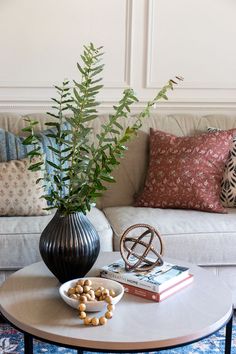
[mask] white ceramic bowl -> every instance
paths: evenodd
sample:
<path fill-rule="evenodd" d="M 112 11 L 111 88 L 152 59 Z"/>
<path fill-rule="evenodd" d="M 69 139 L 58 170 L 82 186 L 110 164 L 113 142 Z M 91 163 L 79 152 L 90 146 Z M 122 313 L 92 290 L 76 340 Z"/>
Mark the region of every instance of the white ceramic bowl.
<path fill-rule="evenodd" d="M 102 286 L 107 289 L 111 290 L 112 289 L 115 291 L 116 295 L 113 299 L 112 304 L 117 304 L 121 299 L 124 293 L 124 289 L 123 286 L 119 283 L 115 281 L 108 279 L 96 277 L 90 277 L 86 278 L 80 278 L 68 281 L 60 286 L 59 291 L 60 295 L 65 302 L 70 306 L 76 309 L 79 303 L 79 300 L 74 299 L 70 298 L 67 294 L 68 289 L 75 286 L 76 282 L 80 279 L 84 280 L 88 279 L 92 281 L 92 287 L 93 289 L 97 289 L 98 287 Z M 90 302 L 86 302 L 86 311 L 89 312 L 96 312 L 104 310 L 108 304 L 104 301 L 88 301 Z"/>

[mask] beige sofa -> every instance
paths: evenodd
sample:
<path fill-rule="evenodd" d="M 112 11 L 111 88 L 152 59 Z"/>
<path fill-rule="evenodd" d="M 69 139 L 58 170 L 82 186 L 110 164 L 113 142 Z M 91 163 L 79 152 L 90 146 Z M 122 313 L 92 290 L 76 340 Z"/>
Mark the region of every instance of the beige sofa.
<path fill-rule="evenodd" d="M 182 136 L 198 133 L 205 130 L 209 126 L 224 129 L 236 128 L 236 116 L 225 115 L 153 114 L 150 119 L 146 120 L 138 136 L 129 143 L 129 149 L 114 174 L 117 183 L 109 185 L 109 188 L 98 202 L 96 207 L 87 215 L 98 231 L 101 239 L 101 250 L 119 250 L 119 242 L 122 232 L 132 224 L 143 223 L 152 225 L 159 230 L 163 237 L 166 256 L 189 261 L 204 267 L 215 273 L 227 283 L 232 290 L 234 303 L 236 306 L 236 209 L 228 209 L 228 214 L 218 214 L 189 210 L 138 208 L 132 206 L 134 194 L 139 192 L 143 185 L 148 163 L 148 134 L 151 127 Z M 0 217 L 0 281 L 4 280 L 10 273 L 26 265 L 39 260 L 38 242 L 40 234 L 52 216 L 11 217 Z M 21 135 L 21 129 L 25 124 L 22 116 L 15 114 L 0 113 L 0 127 Z M 47 115 L 33 114 L 29 116 L 40 120 L 40 129 L 43 129 L 44 121 L 48 120 Z M 94 135 L 99 129 L 106 116 L 102 116 L 94 124 Z M 127 125 L 131 122 L 127 121 Z"/>

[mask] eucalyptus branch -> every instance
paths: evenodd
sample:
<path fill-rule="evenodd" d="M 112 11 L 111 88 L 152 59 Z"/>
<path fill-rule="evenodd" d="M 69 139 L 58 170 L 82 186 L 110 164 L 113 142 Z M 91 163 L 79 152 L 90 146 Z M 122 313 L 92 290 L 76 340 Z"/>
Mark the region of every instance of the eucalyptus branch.
<path fill-rule="evenodd" d="M 163 86 L 163 87 L 157 94 L 154 98 L 153 100 L 149 101 L 144 109 L 138 116 L 136 124 L 137 124 L 137 130 L 139 129 L 139 125 L 141 128 L 142 120 L 149 117 L 150 116 L 151 108 L 155 107 L 155 106 L 159 100 L 163 99 L 164 100 L 168 100 L 167 93 L 168 91 L 173 90 L 174 90 L 174 86 L 178 84 L 178 81 L 183 81 L 183 78 L 179 76 L 176 76 L 175 79 L 176 80 L 170 79 L 167 84 Z"/>
<path fill-rule="evenodd" d="M 127 113 L 130 112 L 130 107 L 137 99 L 134 95 L 132 90 L 128 90 L 124 91 L 123 98 L 119 101 L 119 105 L 114 107 L 115 113 L 109 116 L 109 120 L 108 123 L 103 125 L 101 133 L 97 135 L 98 143 L 96 147 L 92 143 L 91 150 L 92 155 L 87 166 L 86 177 L 86 182 L 78 191 L 78 195 L 73 197 L 75 201 L 78 198 L 83 206 L 85 212 L 90 209 L 91 205 L 95 202 L 97 198 L 101 196 L 103 191 L 107 189 L 103 182 L 115 182 L 114 178 L 111 174 L 115 167 L 120 164 L 120 158 L 122 158 L 126 149 L 125 143 L 135 136 L 142 125 L 145 118 L 149 117 L 151 108 L 161 99 L 166 99 L 166 95 L 169 90 L 173 90 L 174 85 L 178 83 L 171 79 L 156 96 L 152 101 L 149 101 L 144 109 L 138 116 L 136 120 L 132 126 L 126 128 L 125 133 L 123 126 L 118 123 L 118 118 L 122 117 L 122 119 L 127 118 Z M 116 137 L 108 137 L 112 132 Z"/>
<path fill-rule="evenodd" d="M 111 174 L 115 167 L 120 163 L 118 159 L 122 158 L 123 154 L 126 149 L 125 143 L 127 143 L 137 132 L 141 128 L 144 119 L 149 117 L 151 108 L 161 99 L 167 99 L 166 95 L 168 91 L 173 89 L 177 82 L 173 80 L 169 80 L 167 84 L 160 90 L 152 101 L 149 101 L 144 109 L 138 116 L 132 127 L 127 127 L 123 134 L 123 127 L 116 121 L 119 116 L 127 117 L 127 113 L 123 111 L 124 106 L 128 112 L 130 111 L 129 106 L 136 101 L 138 101 L 134 95 L 132 90 L 125 90 L 123 99 L 120 102 L 120 106 L 113 108 L 117 111 L 114 115 L 110 117 L 109 123 L 103 128 L 103 132 L 98 137 L 99 143 L 92 160 L 98 167 L 98 163 L 100 160 L 100 155 L 105 155 L 99 168 L 95 169 L 94 177 L 91 181 L 91 185 L 94 186 L 98 185 L 98 189 L 92 187 L 91 198 L 97 197 L 97 192 L 101 190 L 101 186 L 98 182 L 98 180 L 103 180 L 107 182 L 116 182 Z M 106 135 L 111 132 L 118 136 L 118 138 L 107 139 Z M 117 125 L 120 131 L 116 130 L 114 131 L 113 125 Z M 109 154 L 105 154 L 105 150 L 109 147 Z M 179 77 L 176 77 L 177 80 L 183 80 Z M 104 142 L 111 144 L 103 145 Z M 103 190 L 107 189 L 105 186 Z"/>
<path fill-rule="evenodd" d="M 97 134 L 97 138 L 98 142 L 96 147 L 92 151 L 92 155 L 94 163 L 98 163 L 104 151 L 108 149 L 111 145 L 117 139 L 116 136 L 119 137 L 123 130 L 123 126 L 118 121 L 121 116 L 123 120 L 129 116 L 126 114 L 130 112 L 130 106 L 139 100 L 135 97 L 132 89 L 128 89 L 123 92 L 123 97 L 119 102 L 118 106 L 114 106 L 115 113 L 109 116 L 109 120 L 108 123 L 103 125 L 102 129 L 100 134 Z M 110 136 L 112 133 L 116 138 Z"/>
<path fill-rule="evenodd" d="M 58 165 L 56 165 L 47 159 L 47 163 L 53 167 L 54 167 L 54 172 L 52 177 L 57 189 L 53 191 L 55 202 L 52 207 L 56 207 L 60 206 L 60 203 L 63 196 L 62 194 L 63 190 L 66 186 L 65 170 L 64 165 L 67 160 L 64 155 L 66 149 L 66 152 L 70 151 L 70 145 L 68 145 L 69 141 L 65 139 L 70 132 L 66 132 L 65 129 L 62 129 L 65 118 L 64 113 L 68 110 L 68 106 L 72 101 L 70 94 L 69 82 L 70 81 L 66 80 L 62 83 L 62 87 L 56 86 L 57 92 L 59 97 L 58 99 L 52 98 L 52 100 L 57 104 L 53 107 L 56 112 L 52 113 L 50 112 L 46 113 L 59 121 L 45 123 L 45 125 L 55 129 L 55 133 L 50 133 L 46 135 L 54 139 L 56 143 L 57 148 L 50 146 L 47 147 L 57 156 L 58 160 Z"/>
<path fill-rule="evenodd" d="M 27 156 L 30 157 L 30 161 L 32 162 L 32 159 L 36 157 L 41 157 L 42 160 L 43 155 L 39 141 L 38 137 L 35 135 L 34 130 L 35 126 L 38 125 L 38 122 L 29 118 L 26 118 L 25 121 L 27 122 L 27 126 L 21 130 L 24 132 L 26 132 L 29 134 L 23 141 L 23 145 L 28 146 L 26 145 L 30 145 L 31 147 L 30 151 L 27 152 Z M 30 170 L 35 171 L 41 170 L 41 166 L 43 165 L 43 161 L 40 162 L 35 164 L 31 164 L 30 166 Z"/>
<path fill-rule="evenodd" d="M 64 119 L 64 110 L 66 112 L 68 103 L 71 102 L 68 85 L 69 81 L 64 81 L 61 87 L 55 86 L 59 97 L 58 99 L 51 99 L 58 105 L 53 107 L 56 111 L 56 113 L 47 112 L 48 114 L 54 118 L 58 119 L 58 122 L 55 121 L 46 123 L 44 124 L 55 129 L 55 133 L 48 133 L 47 136 L 56 140 L 58 148 L 54 148 L 53 146 L 49 146 L 46 148 L 53 151 L 53 152 L 58 158 L 59 165 L 55 165 L 52 161 L 46 159 L 46 162 L 54 168 L 54 174 L 49 175 L 45 166 L 45 159 L 43 149 L 41 143 L 40 136 L 35 133 L 34 129 L 38 122 L 31 119 L 30 118 L 25 120 L 28 124 L 28 126 L 22 130 L 31 134 L 22 142 L 26 145 L 33 147 L 31 151 L 26 154 L 31 158 L 41 157 L 40 161 L 30 165 L 29 170 L 34 171 L 42 170 L 44 177 L 37 180 L 37 184 L 42 179 L 47 183 L 43 187 L 50 190 L 50 194 L 46 193 L 43 197 L 52 204 L 52 205 L 46 209 L 51 209 L 59 206 L 62 198 L 62 190 L 65 185 L 65 181 L 63 179 L 63 168 L 64 158 L 62 155 L 62 141 L 65 145 L 65 137 L 68 133 L 61 129 Z M 52 188 L 52 181 L 56 187 L 56 190 Z"/>
<path fill-rule="evenodd" d="M 84 181 L 77 190 L 77 194 L 73 193 L 75 201 L 76 199 L 80 200 L 80 205 L 83 204 L 86 210 L 90 210 L 91 205 L 95 202 L 96 198 L 101 195 L 98 191 L 106 189 L 99 180 L 110 182 L 114 180 L 110 173 L 113 170 L 108 167 L 109 163 L 107 161 L 109 160 L 115 164 L 113 155 L 112 158 L 104 152 L 108 149 L 112 155 L 112 142 L 117 139 L 108 136 L 112 133 L 115 135 L 120 135 L 123 128 L 118 122 L 118 118 L 122 117 L 123 119 L 127 116 L 127 112 L 131 112 L 129 107 L 138 99 L 133 95 L 133 90 L 129 89 L 124 91 L 123 96 L 115 110 L 114 114 L 109 116 L 109 120 L 108 123 L 103 125 L 101 133 L 97 135 L 97 143 L 95 148 L 94 143 L 87 147 L 91 155 L 90 156 L 84 172 Z"/>
<path fill-rule="evenodd" d="M 74 92 L 74 101 L 76 106 L 72 108 L 74 116 L 71 120 L 74 129 L 72 139 L 71 164 L 71 169 L 69 174 L 70 182 L 70 186 L 68 200 L 70 202 L 75 190 L 77 187 L 77 164 L 84 165 L 82 157 L 86 157 L 85 154 L 90 152 L 86 148 L 88 141 L 89 141 L 88 136 L 90 132 L 90 129 L 85 129 L 84 124 L 89 121 L 93 120 L 97 118 L 97 111 L 95 108 L 98 104 L 95 99 L 95 97 L 103 85 L 97 85 L 97 83 L 103 79 L 94 79 L 94 77 L 102 71 L 104 65 L 98 65 L 98 64 L 103 53 L 99 52 L 103 47 L 95 48 L 91 42 L 89 46 L 84 46 L 84 52 L 81 57 L 84 64 L 83 68 L 78 62 L 77 66 L 82 76 L 81 83 L 74 81 L 75 85 Z M 78 156 L 80 156 L 79 162 L 78 160 Z"/>
<path fill-rule="evenodd" d="M 127 151 L 126 143 L 135 136 L 142 125 L 144 120 L 150 116 L 151 111 L 159 100 L 168 100 L 167 93 L 183 78 L 177 77 L 166 84 L 134 119 L 134 123 L 126 128 L 125 120 L 129 118 L 132 105 L 138 100 L 132 89 L 124 90 L 122 97 L 114 107 L 114 113 L 109 115 L 108 120 L 101 125 L 100 131 L 94 137 L 91 121 L 98 119 L 97 107 L 99 103 L 95 100 L 103 85 L 99 84 L 102 79 L 99 75 L 102 71 L 104 65 L 100 63 L 102 55 L 102 47 L 96 48 L 91 42 L 88 46 L 84 46 L 84 50 L 81 56 L 82 64 L 76 64 L 81 76 L 80 82 L 74 81 L 74 87 L 72 93 L 68 85 L 69 81 L 64 81 L 61 87 L 55 85 L 59 98 L 53 98 L 54 106 L 54 112 L 47 113 L 55 119 L 51 122 L 46 123 L 51 129 L 47 136 L 55 141 L 55 146 L 48 146 L 56 158 L 51 162 L 48 158 L 46 162 L 53 170 L 52 174 L 47 171 L 44 176 L 45 186 L 51 181 L 51 187 L 43 197 L 49 202 L 48 210 L 56 206 L 64 215 L 80 211 L 86 213 L 107 188 L 106 183 L 115 182 L 112 172 L 120 163 L 120 159 L 124 156 L 125 149 Z M 28 126 L 23 130 L 30 135 L 24 140 L 24 144 L 29 146 L 28 157 L 42 157 L 42 147 L 40 143 L 40 135 L 34 134 L 34 127 L 38 122 L 28 119 Z M 33 172 L 44 168 L 43 161 L 32 162 L 30 167 Z M 69 128 L 62 128 L 65 120 L 69 124 Z M 66 111 L 69 115 L 65 116 Z"/>

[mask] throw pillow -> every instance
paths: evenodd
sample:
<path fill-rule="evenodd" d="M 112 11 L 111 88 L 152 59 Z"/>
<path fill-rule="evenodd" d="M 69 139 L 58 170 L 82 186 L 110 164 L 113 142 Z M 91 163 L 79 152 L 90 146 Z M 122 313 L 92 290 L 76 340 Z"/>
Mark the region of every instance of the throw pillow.
<path fill-rule="evenodd" d="M 0 215 L 14 216 L 44 215 L 48 214 L 49 212 L 42 209 L 47 208 L 47 203 L 44 198 L 40 198 L 44 193 L 41 183 L 36 184 L 37 179 L 42 178 L 44 174 L 40 171 L 34 172 L 29 171 L 28 168 L 30 164 L 30 158 L 26 158 L 21 160 L 12 160 L 8 162 L 0 162 Z"/>
<path fill-rule="evenodd" d="M 14 134 L 3 129 L 0 129 L 0 162 L 4 162 L 6 161 L 22 159 L 26 157 L 28 152 L 32 150 L 32 146 L 28 145 L 23 145 L 24 137 L 17 136 Z M 46 130 L 42 132 L 38 132 L 37 135 L 39 137 L 42 151 L 45 155 L 46 159 L 56 164 L 58 163 L 58 158 L 56 154 L 51 150 L 46 147 L 50 146 L 57 149 L 57 144 L 54 138 L 50 137 L 50 134 L 55 134 L 55 129 L 51 128 Z M 45 165 L 46 169 L 49 175 L 53 175 L 55 169 L 50 165 L 49 165 L 46 160 Z M 67 122 L 65 122 L 62 129 L 65 130 L 70 129 L 70 124 Z M 52 184 L 48 189 L 56 189 L 56 184 Z M 67 194 L 66 193 L 66 188 L 63 189 L 63 195 Z"/>
<path fill-rule="evenodd" d="M 232 208 L 236 206 L 236 136 L 233 140 L 233 142 L 232 146 L 230 150 L 228 159 L 226 163 L 222 181 L 221 184 L 221 189 L 220 198 L 223 206 Z M 208 127 L 208 132 L 221 131 L 220 129 L 216 128 Z"/>
<path fill-rule="evenodd" d="M 215 212 L 226 212 L 220 201 L 220 184 L 222 177 L 226 160 L 227 160 L 234 134 L 236 130 L 207 133 L 196 136 L 184 137 L 179 137 L 160 131 L 155 131 L 151 130 L 150 137 L 150 162 L 144 189 L 140 196 L 135 200 L 135 206 L 191 209 Z"/>

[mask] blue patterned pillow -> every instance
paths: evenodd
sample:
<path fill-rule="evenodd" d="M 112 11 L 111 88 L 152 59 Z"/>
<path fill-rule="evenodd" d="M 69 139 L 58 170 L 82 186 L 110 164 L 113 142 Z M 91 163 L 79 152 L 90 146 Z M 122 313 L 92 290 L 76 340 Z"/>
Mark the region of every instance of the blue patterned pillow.
<path fill-rule="evenodd" d="M 22 143 L 24 139 L 23 137 L 16 136 L 12 133 L 4 130 L 5 129 L 0 129 L 0 162 L 5 162 L 13 160 L 19 160 L 25 158 L 28 152 L 32 150 L 32 147 L 28 146 L 24 146 Z"/>
<path fill-rule="evenodd" d="M 27 153 L 31 151 L 33 147 L 30 145 L 23 145 L 24 137 L 17 136 L 14 134 L 3 129 L 0 129 L 0 162 L 4 162 L 12 160 L 17 160 L 25 158 L 27 155 Z M 56 164 L 58 163 L 58 159 L 55 153 L 51 150 L 46 147 L 51 146 L 58 149 L 57 143 L 54 138 L 47 136 L 49 134 L 55 134 L 55 129 L 51 128 L 46 130 L 42 132 L 38 132 L 37 135 L 39 138 L 41 145 L 41 150 L 46 155 L 46 159 Z M 46 162 L 46 169 L 49 174 L 53 176 L 54 168 Z M 72 128 L 68 122 L 64 122 L 63 125 L 62 130 L 66 130 Z M 56 185 L 52 184 L 52 188 L 56 189 Z M 63 192 L 63 196 L 65 195 L 66 189 L 64 188 Z"/>

